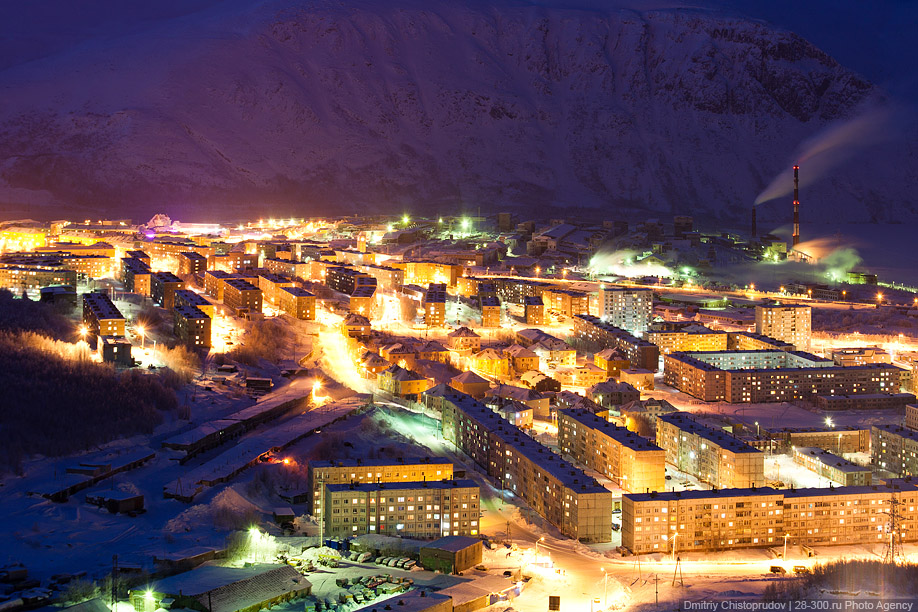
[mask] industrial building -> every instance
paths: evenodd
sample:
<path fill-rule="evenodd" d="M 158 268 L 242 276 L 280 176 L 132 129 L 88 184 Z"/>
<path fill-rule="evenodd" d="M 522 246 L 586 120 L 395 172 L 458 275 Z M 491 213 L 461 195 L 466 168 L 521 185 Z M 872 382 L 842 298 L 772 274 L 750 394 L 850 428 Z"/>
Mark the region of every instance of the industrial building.
<path fill-rule="evenodd" d="M 845 395 L 885 393 L 899 388 L 900 369 L 890 364 L 867 364 L 862 366 L 838 367 L 830 360 L 798 351 L 760 350 L 756 351 L 728 351 L 677 353 L 664 356 L 664 383 L 705 401 L 725 401 L 733 403 L 751 403 L 789 401 L 800 399 L 814 400 L 818 395 Z"/>
<path fill-rule="evenodd" d="M 606 476 L 627 491 L 638 492 L 664 490 L 666 453 L 663 449 L 637 434 L 597 416 L 589 411 L 580 409 L 558 410 L 558 445 L 562 452 L 571 456 L 579 463 Z"/>
<path fill-rule="evenodd" d="M 902 543 L 918 541 L 918 486 L 912 482 L 894 480 L 881 485 L 781 490 L 769 488 L 752 488 L 625 494 L 622 500 L 622 545 L 636 554 L 653 553 L 705 552 L 741 548 L 783 546 L 786 533 L 788 546 L 860 545 L 881 544 L 889 541 L 888 525 L 893 504 L 897 509 Z"/>
<path fill-rule="evenodd" d="M 447 536 L 425 545 L 421 547 L 419 562 L 424 569 L 448 574 L 461 572 L 481 564 L 483 553 L 483 544 L 481 539 L 464 536 Z"/>
<path fill-rule="evenodd" d="M 612 504 L 611 493 L 590 477 L 477 401 L 464 394 L 447 392 L 440 399 L 443 437 L 474 460 L 496 482 L 519 497 L 566 536 L 588 542 L 606 542 L 611 540 L 611 520 Z"/>
<path fill-rule="evenodd" d="M 774 304 L 760 305 L 755 306 L 755 325 L 756 333 L 793 344 L 797 350 L 805 350 L 809 348 L 811 333 L 811 307 L 806 305 L 778 303 Z"/>
<path fill-rule="evenodd" d="M 325 503 L 323 518 L 325 535 L 333 537 L 348 537 L 366 534 L 375 534 L 420 539 L 433 539 L 448 536 L 476 536 L 479 532 L 480 508 L 480 493 L 478 485 L 473 480 L 447 480 L 443 481 L 421 481 L 390 483 L 323 484 Z"/>
<path fill-rule="evenodd" d="M 649 329 L 652 316 L 653 302 L 653 292 L 649 289 L 601 286 L 599 290 L 598 301 L 598 310 L 599 318 L 613 326 L 626 331 L 631 334 L 641 336 Z"/>
<path fill-rule="evenodd" d="M 453 464 L 445 458 L 433 457 L 402 459 L 350 459 L 330 461 L 326 460 L 317 460 L 309 461 L 307 469 L 308 492 L 306 501 L 312 515 L 317 516 L 321 514 L 321 493 L 323 484 L 374 483 L 378 482 L 387 483 L 451 480 L 453 476 Z"/>
<path fill-rule="evenodd" d="M 723 431 L 709 428 L 693 420 L 690 414 L 685 412 L 668 413 L 657 416 L 656 433 L 657 445 L 665 450 L 666 461 L 677 468 L 717 487 L 728 488 L 758 487 L 765 485 L 764 466 L 764 454 L 741 440 Z"/>

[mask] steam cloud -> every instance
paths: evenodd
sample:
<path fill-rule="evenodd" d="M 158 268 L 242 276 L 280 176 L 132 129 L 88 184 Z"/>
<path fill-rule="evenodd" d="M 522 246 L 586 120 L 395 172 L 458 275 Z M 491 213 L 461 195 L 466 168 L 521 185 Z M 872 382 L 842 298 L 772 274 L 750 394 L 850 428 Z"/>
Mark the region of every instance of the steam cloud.
<path fill-rule="evenodd" d="M 611 274 L 630 278 L 646 276 L 673 277 L 673 272 L 665 266 L 653 263 L 636 261 L 637 252 L 627 249 L 623 249 L 610 253 L 597 253 L 590 261 L 590 268 L 597 274 Z"/>
<path fill-rule="evenodd" d="M 900 122 L 894 111 L 889 108 L 876 108 L 867 111 L 851 120 L 831 125 L 801 145 L 801 152 L 795 156 L 795 163 L 801 166 L 800 187 L 808 186 L 822 179 L 831 170 L 854 156 L 867 147 L 891 140 L 902 132 L 896 128 Z M 793 190 L 793 171 L 791 165 L 781 173 L 754 199 L 756 205 L 790 194 Z"/>

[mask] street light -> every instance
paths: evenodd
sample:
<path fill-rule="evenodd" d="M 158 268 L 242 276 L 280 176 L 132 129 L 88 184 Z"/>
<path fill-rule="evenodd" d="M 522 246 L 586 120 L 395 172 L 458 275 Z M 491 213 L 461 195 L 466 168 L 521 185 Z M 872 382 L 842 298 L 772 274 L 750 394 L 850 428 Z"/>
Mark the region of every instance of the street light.
<path fill-rule="evenodd" d="M 757 437 L 758 437 L 760 433 L 760 429 L 759 422 L 757 422 L 756 420 L 755 425 L 757 429 Z"/>
<path fill-rule="evenodd" d="M 789 533 L 784 534 L 784 551 L 782 559 L 786 563 L 787 543 L 787 538 L 789 537 Z"/>
<path fill-rule="evenodd" d="M 145 328 L 142 326 L 138 326 L 137 330 L 140 335 L 141 335 L 142 341 L 142 350 L 144 349 L 145 345 Z"/>
<path fill-rule="evenodd" d="M 675 556 L 677 541 L 679 535 L 677 531 L 673 536 L 672 555 L 672 559 L 674 563 L 675 561 Z"/>
<path fill-rule="evenodd" d="M 609 575 L 604 568 L 600 568 L 603 574 L 604 588 L 604 602 L 603 604 L 604 608 L 608 608 L 607 595 L 607 588 Z"/>
<path fill-rule="evenodd" d="M 538 561 L 539 543 L 545 540 L 544 536 L 541 536 L 536 542 L 535 549 L 536 559 L 537 563 Z"/>
<path fill-rule="evenodd" d="M 834 427 L 834 425 L 833 421 L 831 417 L 826 417 L 825 419 L 825 423 L 829 428 Z"/>

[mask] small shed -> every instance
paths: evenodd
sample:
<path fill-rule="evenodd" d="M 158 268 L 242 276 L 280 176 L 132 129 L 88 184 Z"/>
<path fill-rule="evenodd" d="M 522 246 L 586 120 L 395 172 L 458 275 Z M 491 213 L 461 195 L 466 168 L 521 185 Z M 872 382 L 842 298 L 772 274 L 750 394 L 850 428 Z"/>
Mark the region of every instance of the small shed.
<path fill-rule="evenodd" d="M 278 507 L 273 509 L 273 513 L 274 521 L 279 524 L 289 523 L 293 523 L 296 516 L 294 510 L 289 507 Z"/>
<path fill-rule="evenodd" d="M 466 536 L 446 536 L 421 547 L 420 552 L 420 565 L 426 569 L 446 573 L 457 573 L 475 566 L 481 563 L 482 557 L 483 545 L 480 539 Z"/>

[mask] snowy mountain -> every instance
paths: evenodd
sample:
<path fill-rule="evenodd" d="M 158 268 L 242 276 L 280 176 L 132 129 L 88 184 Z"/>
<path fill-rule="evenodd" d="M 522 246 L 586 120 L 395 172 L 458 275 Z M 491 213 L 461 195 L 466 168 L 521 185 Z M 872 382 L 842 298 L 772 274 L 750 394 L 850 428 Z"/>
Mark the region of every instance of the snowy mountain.
<path fill-rule="evenodd" d="M 607 214 L 643 211 L 745 219 L 753 200 L 791 161 L 800 144 L 830 125 L 858 116 L 864 107 L 887 103 L 885 93 L 797 35 L 760 22 L 715 11 L 660 4 L 605 9 L 537 5 L 509 0 L 488 3 L 400 0 L 388 2 L 167 2 L 142 14 L 118 16 L 110 3 L 98 0 L 51 23 L 52 31 L 72 34 L 11 45 L 0 78 L 0 205 L 7 215 L 113 214 L 146 217 L 159 210 L 187 221 L 215 213 L 230 218 L 254 203 L 266 214 L 411 210 L 449 211 L 554 205 L 601 208 Z M 915 137 L 877 144 L 867 153 L 836 168 L 803 192 L 802 216 L 856 221 L 913 218 L 918 210 L 909 198 L 918 186 Z M 786 218 L 788 207 L 778 201 L 761 205 L 759 220 Z"/>

